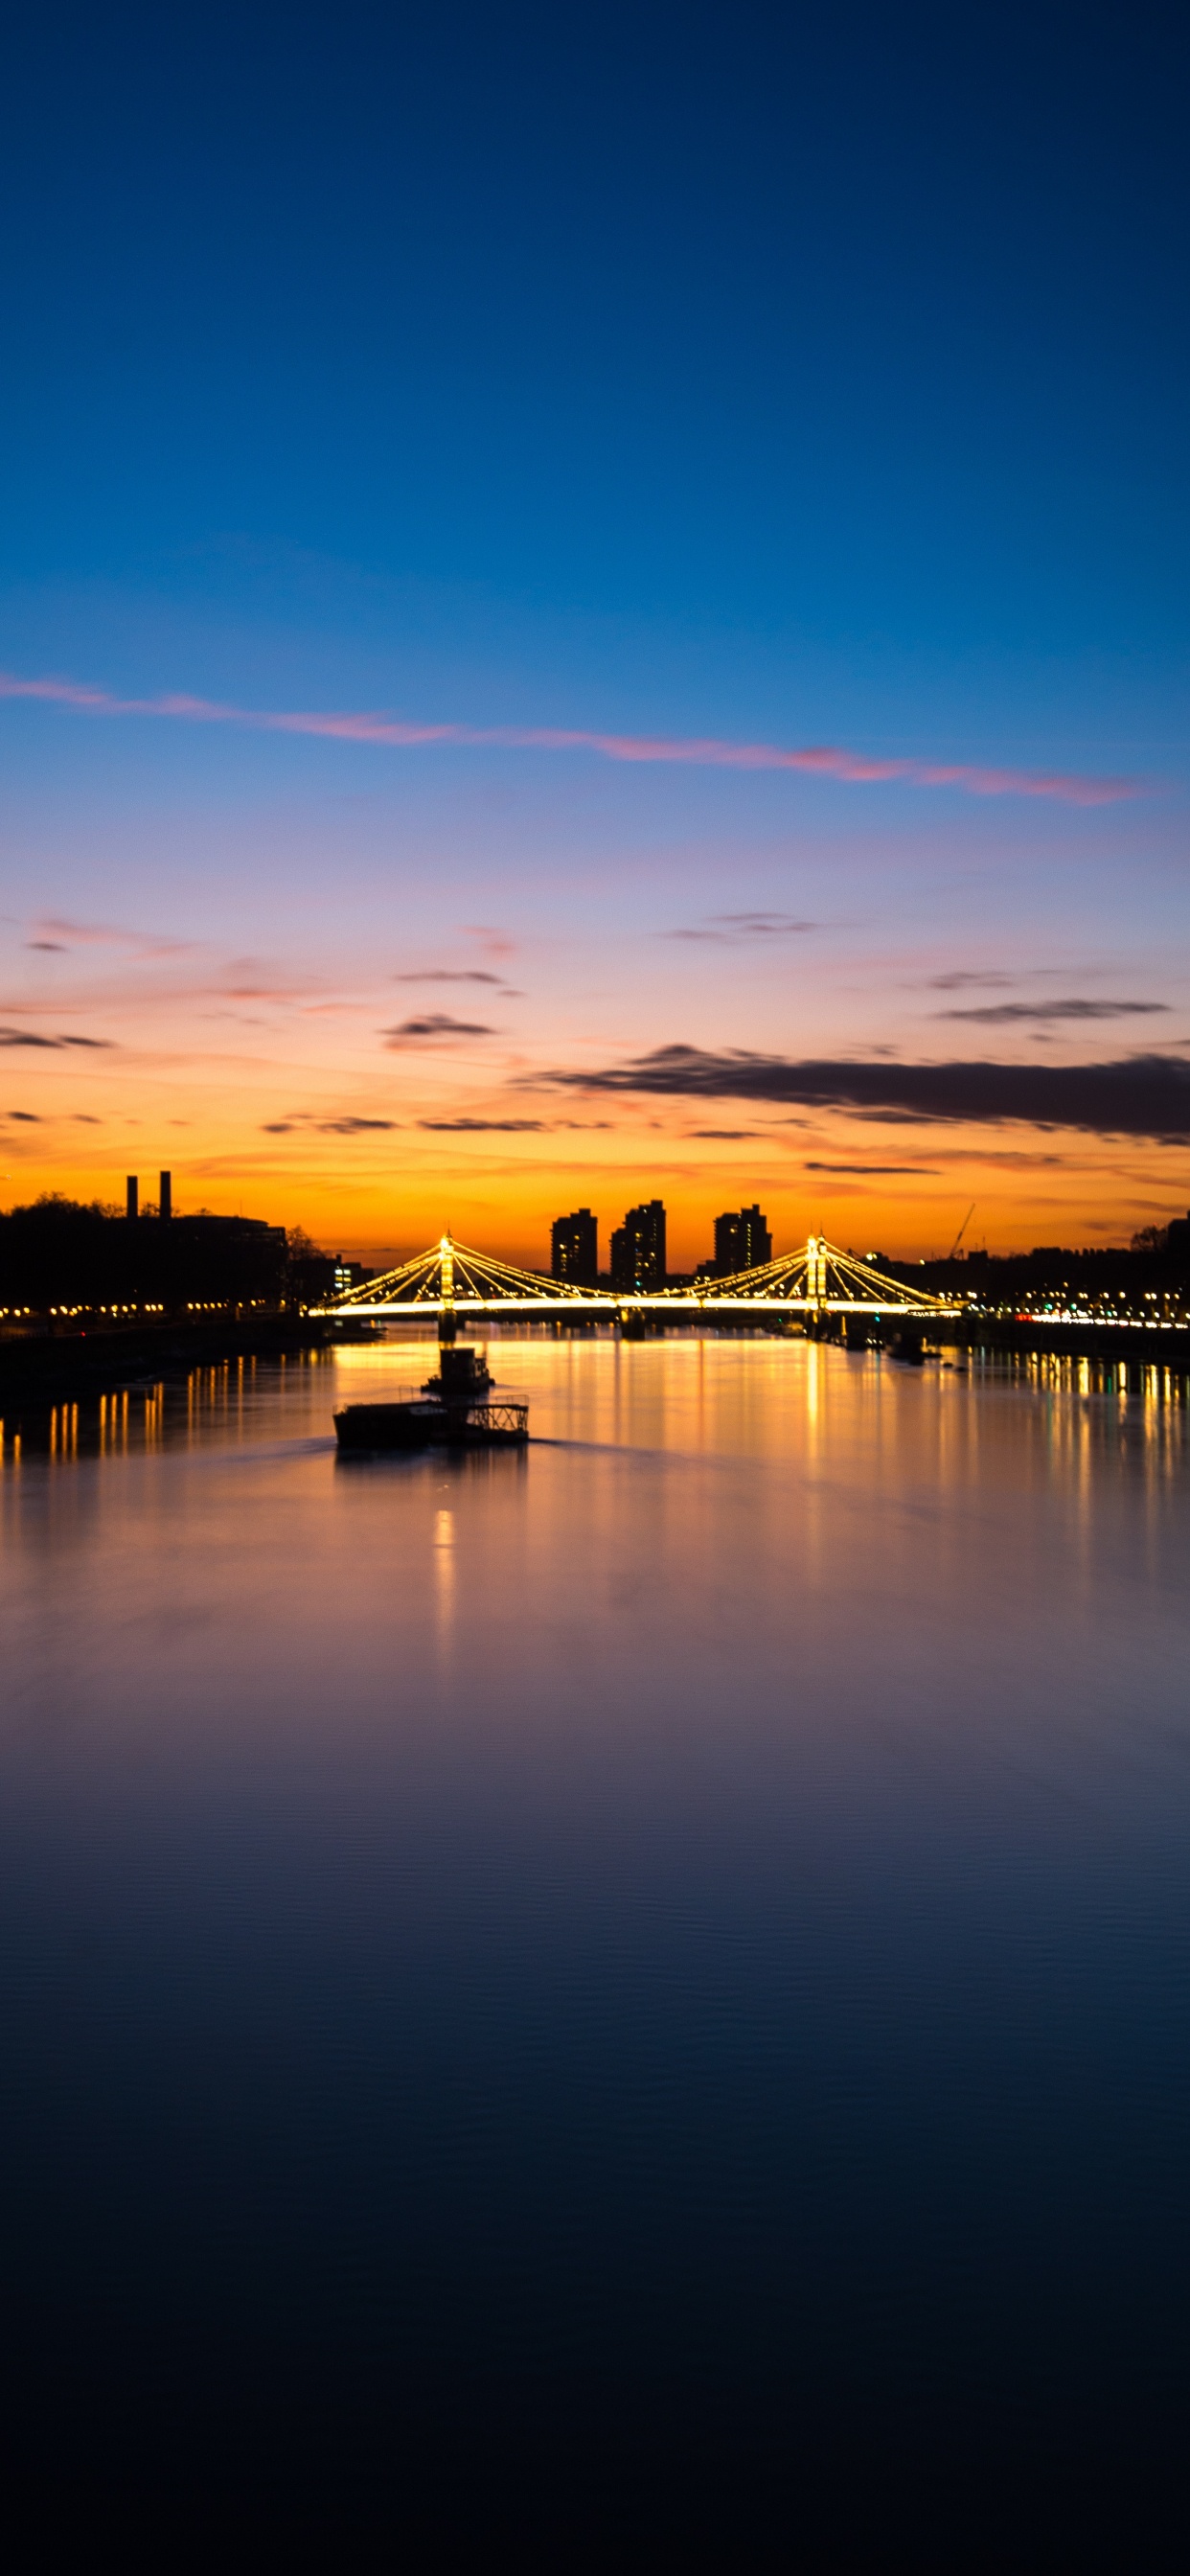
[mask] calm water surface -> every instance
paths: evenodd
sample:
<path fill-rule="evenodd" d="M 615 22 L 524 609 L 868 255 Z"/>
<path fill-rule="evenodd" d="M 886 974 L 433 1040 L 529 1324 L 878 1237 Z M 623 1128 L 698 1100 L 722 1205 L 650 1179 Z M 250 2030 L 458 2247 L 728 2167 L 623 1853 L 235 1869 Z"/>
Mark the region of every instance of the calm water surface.
<path fill-rule="evenodd" d="M 883 2566 L 1172 2566 L 1190 2369 L 1190 1710 L 1187 1689 L 1188 1416 L 1151 1378 L 1134 1394 L 885 1363 L 795 1342 L 493 1342 L 497 1380 L 529 1393 L 535 1442 L 527 1454 L 338 1463 L 332 1406 L 417 1383 L 427 1345 L 362 1349 L 281 1370 L 247 1364 L 59 1418 L 49 1441 L 6 1437 L 0 1487 L 2 1958 L 0 2205 L 13 2487 L 36 2496 L 43 2542 L 79 2506 L 162 2564 L 237 2564 L 279 2536 L 336 2564 L 444 2568 L 506 2542 L 538 2566 Z"/>

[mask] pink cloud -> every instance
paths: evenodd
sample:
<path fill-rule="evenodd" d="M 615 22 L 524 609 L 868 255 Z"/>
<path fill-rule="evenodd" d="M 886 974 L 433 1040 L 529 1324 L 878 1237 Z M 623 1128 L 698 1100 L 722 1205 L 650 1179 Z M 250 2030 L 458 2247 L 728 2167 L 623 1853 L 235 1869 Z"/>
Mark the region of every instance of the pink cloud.
<path fill-rule="evenodd" d="M 1139 780 L 894 757 L 873 757 L 836 746 L 787 747 L 704 738 L 624 735 L 574 729 L 408 723 L 379 712 L 259 711 L 174 693 L 147 699 L 121 699 L 97 687 L 57 678 L 28 679 L 0 673 L 0 698 L 34 700 L 93 715 L 153 717 L 198 724 L 227 724 L 259 730 L 405 749 L 438 746 L 589 752 L 615 762 L 807 773 L 850 784 L 898 783 L 981 796 L 1018 795 L 1087 807 L 1113 802 L 1144 792 Z"/>
<path fill-rule="evenodd" d="M 113 925 L 80 923 L 55 915 L 44 915 L 32 925 L 37 935 L 28 943 L 31 947 L 66 953 L 77 947 L 112 946 L 129 950 L 147 963 L 192 952 L 196 945 L 193 941 L 163 938 Z M 0 679 L 0 696 L 6 693 Z"/>

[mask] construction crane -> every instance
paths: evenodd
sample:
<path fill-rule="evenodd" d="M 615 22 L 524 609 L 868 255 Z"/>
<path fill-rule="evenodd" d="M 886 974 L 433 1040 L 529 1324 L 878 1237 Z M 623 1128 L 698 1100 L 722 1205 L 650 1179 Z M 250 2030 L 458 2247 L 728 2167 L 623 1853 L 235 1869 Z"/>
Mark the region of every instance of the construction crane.
<path fill-rule="evenodd" d="M 952 1261 L 957 1257 L 962 1240 L 977 1203 L 972 1201 L 963 1220 L 947 1258 Z"/>

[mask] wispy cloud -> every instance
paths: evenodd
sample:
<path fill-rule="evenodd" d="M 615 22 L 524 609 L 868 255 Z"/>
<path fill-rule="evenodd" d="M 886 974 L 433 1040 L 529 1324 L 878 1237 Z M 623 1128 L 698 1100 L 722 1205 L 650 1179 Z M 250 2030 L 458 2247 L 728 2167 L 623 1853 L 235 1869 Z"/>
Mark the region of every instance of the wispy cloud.
<path fill-rule="evenodd" d="M 416 970 L 396 975 L 393 979 L 396 983 L 409 984 L 422 983 L 445 984 L 460 983 L 486 985 L 507 993 L 508 989 L 499 975 L 483 970 Z"/>
<path fill-rule="evenodd" d="M 499 1033 L 487 1025 L 462 1021 L 447 1013 L 431 1013 L 418 1017 L 413 1017 L 380 1033 L 390 1047 L 405 1044 L 411 1041 L 490 1037 Z"/>
<path fill-rule="evenodd" d="M 511 957 L 517 953 L 517 943 L 508 932 L 496 925 L 462 925 L 464 935 L 480 941 L 483 952 L 494 958 Z"/>
<path fill-rule="evenodd" d="M 779 938 L 807 934 L 819 929 L 823 925 L 779 912 L 751 912 L 708 916 L 707 925 L 677 928 L 658 934 L 664 937 L 686 941 L 734 944 L 755 939 Z"/>
<path fill-rule="evenodd" d="M 130 951 L 147 962 L 191 953 L 198 943 L 173 937 L 133 930 L 121 925 L 82 923 L 55 915 L 41 916 L 32 926 L 35 935 L 27 942 L 28 947 L 50 953 L 67 953 L 76 948 L 92 946 L 113 947 Z M 8 693 L 0 675 L 0 697 Z"/>
<path fill-rule="evenodd" d="M 802 1166 L 807 1172 L 854 1177 L 889 1177 L 893 1176 L 942 1177 L 941 1173 L 929 1167 L 906 1166 L 900 1165 L 888 1166 L 809 1160 Z"/>
<path fill-rule="evenodd" d="M 392 1132 L 398 1123 L 392 1120 L 355 1116 L 317 1122 L 319 1133 L 347 1136 L 370 1132 Z"/>
<path fill-rule="evenodd" d="M 1100 1000 L 1071 997 L 1034 1003 L 1018 1002 L 957 1008 L 935 1014 L 941 1020 L 994 1024 L 1054 1022 L 1092 1022 L 1133 1015 L 1168 1014 L 1171 1005 L 1145 1000 Z"/>
<path fill-rule="evenodd" d="M 115 1042 L 81 1035 L 62 1034 L 51 1037 L 10 1026 L 0 1026 L 0 1048 L 22 1048 L 43 1049 L 80 1048 L 98 1050 L 110 1050 Z"/>
<path fill-rule="evenodd" d="M 1013 795 L 1093 807 L 1143 793 L 1138 780 L 909 757 L 874 756 L 834 745 L 790 747 L 766 743 L 738 743 L 716 738 L 608 733 L 580 728 L 480 726 L 458 723 L 414 723 L 373 711 L 290 711 L 249 709 L 178 693 L 125 699 L 99 687 L 54 676 L 32 678 L 0 673 L 0 698 L 38 702 L 97 717 L 140 717 L 203 725 L 221 725 L 399 749 L 449 747 L 589 753 L 618 763 L 679 765 L 753 772 L 771 771 L 800 773 L 850 784 L 895 783 L 985 797 Z"/>
<path fill-rule="evenodd" d="M 350 1115 L 325 1119 L 305 1113 L 292 1113 L 286 1120 L 264 1123 L 261 1133 L 283 1135 L 305 1131 L 344 1136 L 373 1132 L 393 1132 L 400 1123 L 389 1119 Z"/>
<path fill-rule="evenodd" d="M 536 1119 L 512 1119 L 502 1120 L 462 1117 L 442 1120 L 421 1119 L 417 1122 L 419 1127 L 428 1132 L 450 1134 L 495 1133 L 529 1133 L 542 1132 L 546 1123 Z"/>
<path fill-rule="evenodd" d="M 928 978 L 928 989 L 948 991 L 970 988 L 1004 987 L 1022 979 L 1000 971 L 983 971 L 955 970 Z"/>
<path fill-rule="evenodd" d="M 990 1125 L 1008 1121 L 1181 1142 L 1190 1138 L 1190 1067 L 1170 1054 L 1137 1056 L 1100 1064 L 1036 1065 L 987 1062 L 926 1062 L 794 1060 L 742 1050 L 717 1053 L 674 1043 L 631 1062 L 590 1072 L 563 1071 L 534 1078 L 565 1090 L 690 1099 L 728 1098 L 842 1108 L 885 1123 L 948 1122 Z"/>

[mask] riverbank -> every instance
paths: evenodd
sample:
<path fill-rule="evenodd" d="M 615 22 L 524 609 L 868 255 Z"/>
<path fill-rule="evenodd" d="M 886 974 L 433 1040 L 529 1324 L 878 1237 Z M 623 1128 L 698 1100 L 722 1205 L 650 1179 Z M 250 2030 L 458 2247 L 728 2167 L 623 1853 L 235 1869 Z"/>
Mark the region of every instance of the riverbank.
<path fill-rule="evenodd" d="M 1067 1321 L 1042 1317 L 990 1318 L 968 1315 L 958 1319 L 952 1338 L 968 1350 L 1020 1355 L 1041 1355 L 1162 1367 L 1183 1374 L 1190 1372 L 1190 1328 L 1180 1325 Z M 949 1330 L 927 1338 L 950 1340 Z"/>
<path fill-rule="evenodd" d="M 12 1425 L 62 1401 L 185 1376 L 190 1370 L 244 1357 L 277 1358 L 322 1349 L 345 1336 L 322 1318 L 294 1314 L 241 1319 L 182 1320 L 82 1332 L 0 1336 L 0 1415 Z"/>

